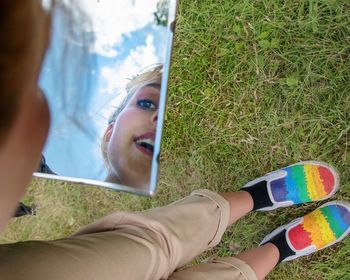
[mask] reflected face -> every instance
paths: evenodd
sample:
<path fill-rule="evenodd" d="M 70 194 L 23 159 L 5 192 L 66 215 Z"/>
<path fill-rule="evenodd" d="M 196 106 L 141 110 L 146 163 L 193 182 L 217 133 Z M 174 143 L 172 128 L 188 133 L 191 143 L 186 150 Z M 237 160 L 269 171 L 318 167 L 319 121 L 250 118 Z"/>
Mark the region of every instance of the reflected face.
<path fill-rule="evenodd" d="M 117 182 L 134 187 L 141 188 L 148 188 L 150 176 L 154 145 L 158 112 L 160 89 L 160 84 L 151 84 L 143 87 L 136 91 L 127 105 L 121 112 L 114 123 L 110 125 L 107 131 L 107 139 L 108 143 L 107 150 L 107 156 L 110 166 L 110 173 L 106 181 Z"/>

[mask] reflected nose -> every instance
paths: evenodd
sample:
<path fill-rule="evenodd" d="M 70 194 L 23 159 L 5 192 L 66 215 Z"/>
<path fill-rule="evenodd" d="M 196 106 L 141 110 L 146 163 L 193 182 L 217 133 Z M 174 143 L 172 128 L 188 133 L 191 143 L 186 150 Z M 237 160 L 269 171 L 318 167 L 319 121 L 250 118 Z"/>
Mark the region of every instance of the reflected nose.
<path fill-rule="evenodd" d="M 156 123 L 158 119 L 158 109 L 152 114 L 151 118 L 151 122 L 155 124 L 156 124 Z"/>

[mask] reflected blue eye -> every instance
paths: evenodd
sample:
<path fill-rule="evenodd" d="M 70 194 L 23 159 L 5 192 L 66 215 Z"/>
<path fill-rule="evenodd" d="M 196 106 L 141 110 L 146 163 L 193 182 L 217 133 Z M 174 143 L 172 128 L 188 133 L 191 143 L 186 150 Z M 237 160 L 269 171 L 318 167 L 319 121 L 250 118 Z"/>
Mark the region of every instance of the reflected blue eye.
<path fill-rule="evenodd" d="M 150 100 L 146 99 L 141 99 L 137 101 L 137 105 L 142 109 L 146 110 L 150 110 L 154 111 L 157 110 L 157 106 Z"/>

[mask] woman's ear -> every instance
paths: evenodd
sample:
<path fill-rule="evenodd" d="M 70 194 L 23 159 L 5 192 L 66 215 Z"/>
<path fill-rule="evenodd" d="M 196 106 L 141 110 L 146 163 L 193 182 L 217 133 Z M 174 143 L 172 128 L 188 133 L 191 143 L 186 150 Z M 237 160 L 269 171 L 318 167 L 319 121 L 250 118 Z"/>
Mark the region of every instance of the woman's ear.
<path fill-rule="evenodd" d="M 104 133 L 101 144 L 101 149 L 103 158 L 106 165 L 109 169 L 108 153 L 107 155 L 108 146 L 108 142 L 110 141 L 113 131 L 114 127 L 114 122 L 109 124 Z"/>
<path fill-rule="evenodd" d="M 112 123 L 110 123 L 106 129 L 103 136 L 101 146 L 102 153 L 105 160 L 106 162 L 107 158 L 107 147 L 108 147 L 107 143 L 109 142 L 112 135 L 114 126 L 114 122 Z"/>
<path fill-rule="evenodd" d="M 103 137 L 104 141 L 105 142 L 109 142 L 112 135 L 114 126 L 114 122 L 112 123 L 110 123 L 106 129 L 106 130 Z"/>

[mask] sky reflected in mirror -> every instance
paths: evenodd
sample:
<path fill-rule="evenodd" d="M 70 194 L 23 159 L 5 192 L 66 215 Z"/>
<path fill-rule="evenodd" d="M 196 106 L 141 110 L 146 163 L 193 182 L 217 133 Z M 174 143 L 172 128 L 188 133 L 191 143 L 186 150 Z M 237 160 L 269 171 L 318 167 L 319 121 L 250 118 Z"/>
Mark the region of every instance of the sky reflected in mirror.
<path fill-rule="evenodd" d="M 125 86 L 132 77 L 158 63 L 163 63 L 165 58 L 167 30 L 166 13 L 167 1 L 159 0 L 105 0 L 85 1 L 81 0 L 76 2 L 80 12 L 74 12 L 76 18 L 70 27 L 62 24 L 65 16 L 64 9 L 70 9 L 77 8 L 67 6 L 56 11 L 53 23 L 53 34 L 50 48 L 45 60 L 40 79 L 40 84 L 47 97 L 51 112 L 51 127 L 48 140 L 44 152 L 47 164 L 56 174 L 63 176 L 102 180 L 107 177 L 107 170 L 103 160 L 101 149 L 102 138 L 108 125 L 108 120 L 125 96 Z M 58 79 L 56 75 L 63 75 L 64 79 Z"/>

